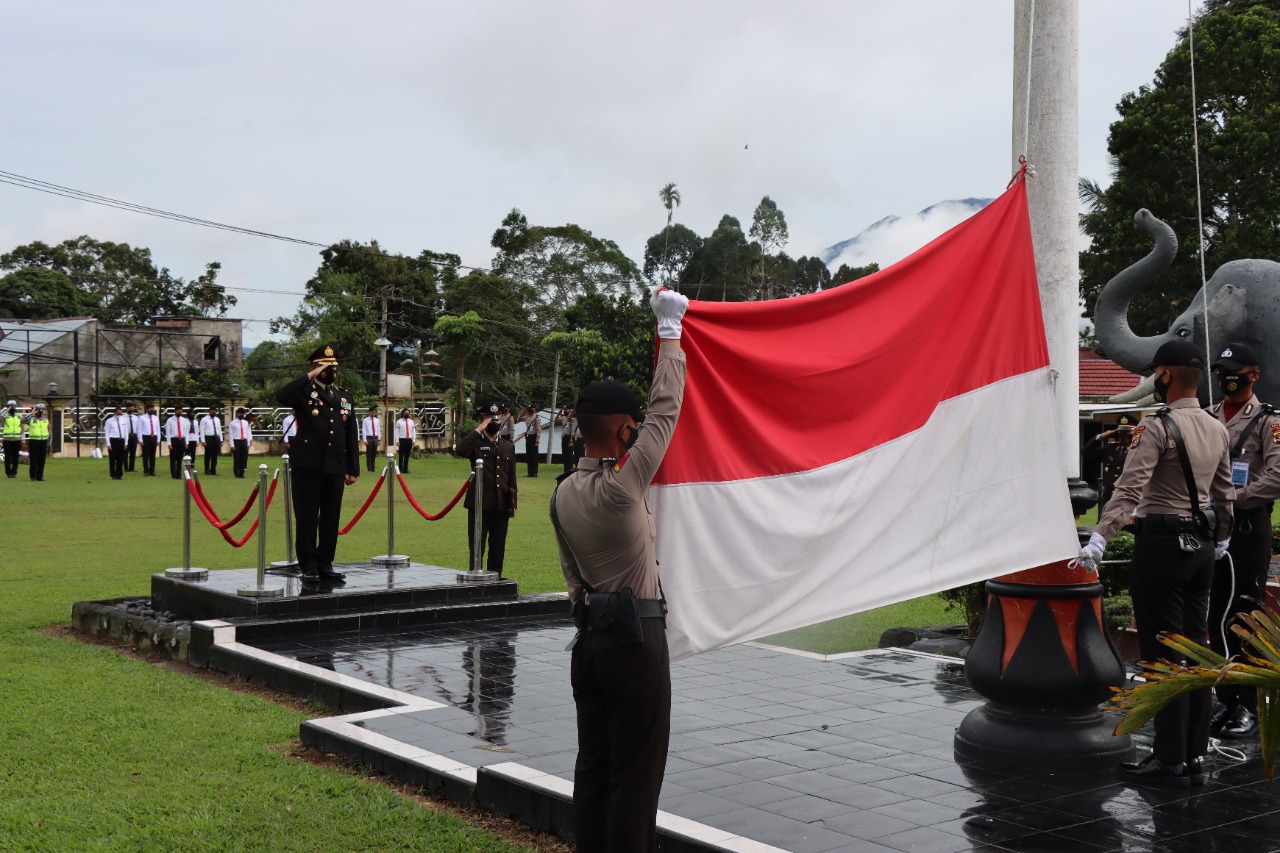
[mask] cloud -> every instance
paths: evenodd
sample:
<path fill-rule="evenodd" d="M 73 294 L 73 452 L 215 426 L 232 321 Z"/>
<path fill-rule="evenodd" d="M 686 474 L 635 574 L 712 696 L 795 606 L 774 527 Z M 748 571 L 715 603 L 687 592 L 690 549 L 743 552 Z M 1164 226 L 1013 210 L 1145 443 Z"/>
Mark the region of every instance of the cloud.
<path fill-rule="evenodd" d="M 855 267 L 875 263 L 884 268 L 902 259 L 975 213 L 992 200 L 985 198 L 942 201 L 907 217 L 889 216 L 876 222 L 849 240 L 827 247 L 821 256 L 833 270 L 843 264 Z"/>

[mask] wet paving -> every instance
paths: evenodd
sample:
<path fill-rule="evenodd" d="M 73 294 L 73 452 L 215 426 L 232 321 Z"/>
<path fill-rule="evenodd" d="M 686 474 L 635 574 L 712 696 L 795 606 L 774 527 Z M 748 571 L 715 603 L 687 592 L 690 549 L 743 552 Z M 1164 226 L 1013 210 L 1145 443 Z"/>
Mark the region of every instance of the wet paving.
<path fill-rule="evenodd" d="M 1206 787 L 1175 790 L 1121 786 L 1114 774 L 1051 772 L 956 763 L 951 744 L 954 730 L 966 713 L 981 703 L 956 664 L 890 649 L 825 661 L 746 644 L 702 655 L 673 665 L 672 738 L 660 808 L 677 815 L 791 851 L 1179 851 L 1231 850 L 1235 853 L 1280 850 L 1280 787 L 1262 783 L 1256 741 L 1245 764 L 1220 759 Z M 565 647 L 574 630 L 561 619 L 530 619 L 257 643 L 260 648 L 445 704 L 444 708 L 389 715 L 359 722 L 369 730 L 472 766 L 514 761 L 571 780 L 576 736 Z M 1136 738 L 1142 755 L 1148 739 Z"/>

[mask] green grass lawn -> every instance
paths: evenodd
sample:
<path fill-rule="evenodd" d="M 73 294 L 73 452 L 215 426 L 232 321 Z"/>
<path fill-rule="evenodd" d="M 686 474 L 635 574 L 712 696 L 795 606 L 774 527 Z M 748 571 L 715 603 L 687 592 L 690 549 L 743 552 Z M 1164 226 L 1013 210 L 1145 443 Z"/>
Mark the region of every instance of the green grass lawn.
<path fill-rule="evenodd" d="M 181 563 L 181 484 L 168 478 L 165 458 L 154 479 L 135 474 L 111 482 L 106 460 L 50 459 L 44 483 L 30 483 L 24 466 L 16 480 L 0 479 L 0 532 L 4 546 L 0 631 L 0 850 L 182 850 L 195 849 L 504 851 L 521 849 L 354 774 L 301 763 L 270 747 L 296 739 L 302 713 L 98 647 L 47 636 L 32 629 L 67 624 L 74 601 L 149 594 L 150 574 Z M 538 479 L 519 479 L 521 509 L 510 528 L 506 571 L 526 593 L 564 589 L 545 508 L 558 469 L 547 467 Z M 873 647 L 883 627 L 959 621 L 935 596 L 792 632 L 769 640 L 825 653 Z M 420 562 L 465 568 L 465 514 L 460 508 L 439 522 L 424 522 L 397 493 L 396 551 Z M 409 485 L 424 508 L 435 512 L 452 497 L 467 475 L 465 462 L 437 457 L 412 462 Z M 193 518 L 192 564 L 215 569 L 254 565 L 257 540 L 235 551 L 197 514 Z M 356 528 L 339 542 L 338 560 L 358 561 L 386 552 L 385 493 Z M 240 509 L 253 483 L 232 478 L 230 458 L 222 459 L 219 477 L 203 479 L 205 493 L 223 519 Z M 268 559 L 284 559 L 282 501 L 269 513 Z M 344 519 L 354 512 L 374 484 L 366 473 L 346 494 Z"/>

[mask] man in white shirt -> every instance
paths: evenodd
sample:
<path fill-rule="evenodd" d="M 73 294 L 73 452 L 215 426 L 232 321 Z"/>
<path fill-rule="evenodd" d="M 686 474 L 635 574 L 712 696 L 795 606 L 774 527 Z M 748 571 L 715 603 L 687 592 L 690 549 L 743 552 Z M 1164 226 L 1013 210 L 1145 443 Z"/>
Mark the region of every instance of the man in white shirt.
<path fill-rule="evenodd" d="M 155 477 L 155 462 L 160 436 L 160 423 L 155 411 L 155 403 L 147 402 L 144 408 L 144 414 L 138 417 L 137 429 L 141 445 L 142 460 L 144 472 L 144 477 Z"/>
<path fill-rule="evenodd" d="M 125 414 L 121 406 L 116 405 L 112 416 L 107 419 L 105 434 L 108 442 L 109 468 L 111 479 L 116 480 L 123 480 L 126 456 L 126 447 L 131 428 L 129 415 Z"/>
<path fill-rule="evenodd" d="M 174 407 L 174 414 L 165 421 L 165 436 L 170 446 L 170 471 L 173 479 L 181 479 L 182 475 L 183 458 L 187 453 L 188 441 L 193 432 L 191 421 L 184 414 L 184 407 L 179 405 Z"/>
<path fill-rule="evenodd" d="M 365 442 L 365 450 L 367 470 L 372 473 L 375 469 L 375 464 L 381 437 L 381 423 L 377 406 L 371 406 L 368 411 L 368 415 L 362 420 L 360 434 L 361 440 Z"/>
<path fill-rule="evenodd" d="M 129 472 L 135 472 L 135 464 L 140 434 L 139 430 L 140 422 L 140 417 L 137 413 L 135 404 L 131 402 L 126 405 L 126 413 L 130 421 L 130 433 L 127 443 L 127 456 L 125 470 Z"/>
<path fill-rule="evenodd" d="M 402 410 L 400 418 L 395 423 L 395 434 L 398 442 L 399 460 L 399 466 L 400 472 L 405 474 L 409 473 L 408 465 L 416 436 L 416 426 L 411 417 L 411 410 L 407 408 Z"/>
<path fill-rule="evenodd" d="M 204 445 L 204 474 L 211 476 L 217 476 L 216 470 L 223 438 L 222 425 L 220 420 L 217 416 L 217 410 L 215 406 L 210 406 L 207 414 L 200 419 L 199 430 L 200 438 Z"/>
<path fill-rule="evenodd" d="M 247 411 L 243 406 L 236 410 L 236 416 L 232 421 L 229 427 L 229 439 L 231 443 L 233 452 L 233 470 L 235 478 L 244 478 L 247 465 L 250 446 L 252 439 L 252 430 L 246 417 Z"/>
<path fill-rule="evenodd" d="M 284 445 L 284 451 L 286 454 L 290 453 L 292 440 L 297 431 L 296 417 L 292 411 L 282 420 L 282 438 Z"/>

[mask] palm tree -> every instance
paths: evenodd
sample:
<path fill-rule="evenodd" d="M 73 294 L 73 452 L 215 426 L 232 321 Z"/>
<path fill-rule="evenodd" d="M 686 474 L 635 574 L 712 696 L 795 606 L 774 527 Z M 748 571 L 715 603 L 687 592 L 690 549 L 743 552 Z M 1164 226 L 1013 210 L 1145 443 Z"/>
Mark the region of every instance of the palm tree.
<path fill-rule="evenodd" d="M 667 225 L 664 231 L 664 245 L 663 268 L 666 269 L 668 240 L 673 219 L 674 208 L 679 206 L 681 202 L 681 195 L 675 183 L 669 183 L 659 190 L 660 199 L 667 212 Z"/>
<path fill-rule="evenodd" d="M 1161 643 L 1197 664 L 1190 667 L 1166 662 L 1142 663 L 1146 683 L 1116 693 L 1111 702 L 1126 712 L 1116 728 L 1116 734 L 1127 734 L 1137 730 L 1174 699 L 1193 690 L 1210 688 L 1220 683 L 1257 688 L 1261 749 L 1265 778 L 1272 779 L 1276 769 L 1277 748 L 1280 744 L 1280 614 L 1268 607 L 1249 613 L 1241 613 L 1238 618 L 1243 623 L 1230 626 L 1248 650 L 1243 660 L 1230 660 L 1207 647 L 1180 635 L 1161 636 Z"/>

